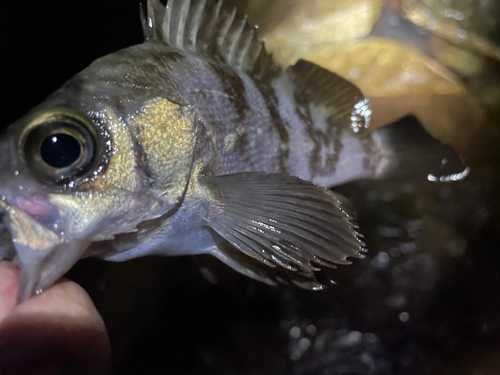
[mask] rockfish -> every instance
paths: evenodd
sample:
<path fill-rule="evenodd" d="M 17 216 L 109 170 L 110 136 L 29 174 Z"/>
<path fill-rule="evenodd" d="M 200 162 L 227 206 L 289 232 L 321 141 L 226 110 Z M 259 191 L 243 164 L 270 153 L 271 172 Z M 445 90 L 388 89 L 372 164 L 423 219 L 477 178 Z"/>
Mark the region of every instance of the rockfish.
<path fill-rule="evenodd" d="M 413 122 L 403 121 L 369 132 L 370 107 L 360 90 L 343 78 L 303 59 L 287 69 L 277 66 L 244 18 L 210 0 L 169 0 L 167 8 L 157 0 L 149 0 L 146 12 L 141 11 L 145 42 L 98 59 L 4 132 L 0 139 L 0 208 L 14 249 L 13 261 L 22 269 L 18 301 L 23 301 L 49 287 L 83 257 L 97 257 L 116 262 L 149 255 L 212 255 L 242 274 L 269 283 L 290 282 L 304 288 L 319 289 L 328 284 L 320 270 L 350 263 L 347 257 L 361 257 L 365 249 L 347 199 L 326 188 L 358 179 L 375 179 L 421 171 L 438 176 L 463 171 L 463 165 L 451 148 L 440 143 Z"/>

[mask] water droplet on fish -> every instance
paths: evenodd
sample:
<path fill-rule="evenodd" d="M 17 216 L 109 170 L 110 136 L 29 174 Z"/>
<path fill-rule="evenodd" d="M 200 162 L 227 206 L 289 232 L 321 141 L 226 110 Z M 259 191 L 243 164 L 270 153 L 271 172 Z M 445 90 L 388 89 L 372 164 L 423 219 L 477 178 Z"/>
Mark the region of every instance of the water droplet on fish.
<path fill-rule="evenodd" d="M 428 180 L 434 182 L 438 181 L 443 182 L 449 182 L 458 181 L 462 180 L 470 174 L 470 167 L 466 167 L 462 172 L 454 174 L 449 175 L 445 175 L 438 177 L 430 173 L 427 177 Z"/>
<path fill-rule="evenodd" d="M 15 170 L 14 173 L 15 176 L 18 176 L 19 175 L 19 171 L 17 170 Z"/>

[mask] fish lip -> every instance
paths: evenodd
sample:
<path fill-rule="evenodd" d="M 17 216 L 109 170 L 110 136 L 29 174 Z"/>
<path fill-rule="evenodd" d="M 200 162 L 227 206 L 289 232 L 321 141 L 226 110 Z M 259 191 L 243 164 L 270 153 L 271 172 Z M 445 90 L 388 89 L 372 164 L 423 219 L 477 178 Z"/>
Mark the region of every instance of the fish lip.
<path fill-rule="evenodd" d="M 49 196 L 55 193 L 63 193 L 64 189 L 61 187 L 43 184 L 32 176 L 26 166 L 16 163 L 7 166 L 4 170 L 0 170 L 1 174 L 0 185 L 0 195 L 1 201 L 19 209 L 34 216 L 43 216 L 43 212 L 39 211 L 37 215 L 36 208 L 41 209 L 43 203 L 49 204 Z"/>
<path fill-rule="evenodd" d="M 48 204 L 48 200 L 39 195 L 34 195 L 32 198 L 28 199 L 22 196 L 17 196 L 12 199 L 12 204 L 22 211 L 33 217 L 46 217 L 50 215 L 52 210 L 53 210 L 54 206 L 49 203 Z"/>
<path fill-rule="evenodd" d="M 60 223 L 61 216 L 57 207 L 53 204 L 49 202 L 49 199 L 38 193 L 34 193 L 29 196 L 27 194 L 23 195 L 14 195 L 11 199 L 2 196 L 0 200 L 0 212 L 5 211 L 8 217 L 9 210 L 16 210 L 28 215 L 30 218 L 56 234 L 61 235 L 64 233 Z"/>

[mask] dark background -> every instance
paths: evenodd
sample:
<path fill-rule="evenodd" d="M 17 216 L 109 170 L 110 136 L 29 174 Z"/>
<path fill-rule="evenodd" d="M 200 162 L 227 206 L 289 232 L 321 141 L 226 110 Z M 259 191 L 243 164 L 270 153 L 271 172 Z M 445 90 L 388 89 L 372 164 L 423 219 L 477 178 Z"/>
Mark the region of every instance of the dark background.
<path fill-rule="evenodd" d="M 399 181 L 350 184 L 337 189 L 354 201 L 370 252 L 366 259 L 338 270 L 336 278 L 338 285 L 324 292 L 313 293 L 286 286 L 273 288 L 244 278 L 221 266 L 218 285 L 204 280 L 192 258 L 142 259 L 117 265 L 91 260 L 80 262 L 71 273 L 72 277 L 86 287 L 105 319 L 113 347 L 110 374 L 365 374 L 500 374 L 500 224 L 497 177 L 499 169 L 497 145 L 499 134 L 496 118 L 491 115 L 488 125 L 471 143 L 467 159 L 472 168 L 472 175 L 462 183 L 437 185 L 426 181 Z M 6 126 L 57 89 L 68 79 L 100 56 L 143 41 L 137 0 L 37 1 L 0 1 L 1 127 Z"/>
<path fill-rule="evenodd" d="M 3 113 L 2 126 L 6 126 L 28 109 L 39 103 L 71 77 L 90 64 L 93 60 L 104 55 L 143 41 L 139 15 L 139 0 L 101 1 L 94 0 L 88 1 L 77 0 L 73 1 L 52 0 L 32 1 L 12 1 L 0 0 L 0 31 L 2 106 Z"/>

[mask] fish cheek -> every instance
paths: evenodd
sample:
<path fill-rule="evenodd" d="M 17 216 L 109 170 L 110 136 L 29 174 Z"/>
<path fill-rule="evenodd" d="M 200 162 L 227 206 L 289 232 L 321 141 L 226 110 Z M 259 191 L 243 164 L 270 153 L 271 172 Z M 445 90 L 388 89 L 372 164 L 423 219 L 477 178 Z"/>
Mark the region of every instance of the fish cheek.
<path fill-rule="evenodd" d="M 144 103 L 139 112 L 130 122 L 130 126 L 139 144 L 142 163 L 151 177 L 151 186 L 161 193 L 163 199 L 171 204 L 178 204 L 184 196 L 191 174 L 198 126 L 201 119 L 199 111 L 193 106 L 177 103 L 166 98 L 158 97 Z"/>
<path fill-rule="evenodd" d="M 136 140 L 127 123 L 121 120 L 112 108 L 106 108 L 103 112 L 112 143 L 111 148 L 111 156 L 104 173 L 99 175 L 80 186 L 79 190 L 88 191 L 94 191 L 104 193 L 110 189 L 117 188 L 132 192 L 143 188 L 146 183 L 144 176 L 138 172 L 137 151 L 135 146 Z"/>
<path fill-rule="evenodd" d="M 127 124 L 110 108 L 106 108 L 103 112 L 112 143 L 111 148 L 111 155 L 104 173 L 96 176 L 76 188 L 69 194 L 54 194 L 49 197 L 50 203 L 58 207 L 66 225 L 66 237 L 74 239 L 94 241 L 111 238 L 117 234 L 133 231 L 140 222 L 147 220 L 149 215 L 157 215 L 158 201 L 151 192 L 149 179 L 138 169 L 136 149 L 136 140 Z"/>

